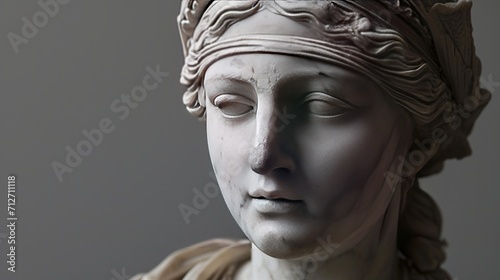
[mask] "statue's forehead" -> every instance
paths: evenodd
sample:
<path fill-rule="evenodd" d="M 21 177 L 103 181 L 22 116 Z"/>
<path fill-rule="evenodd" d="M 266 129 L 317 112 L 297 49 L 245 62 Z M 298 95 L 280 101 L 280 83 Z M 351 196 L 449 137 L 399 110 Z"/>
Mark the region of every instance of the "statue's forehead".
<path fill-rule="evenodd" d="M 224 85 L 250 85 L 259 92 L 265 92 L 272 90 L 286 93 L 281 97 L 286 99 L 289 93 L 321 89 L 333 92 L 339 97 L 359 106 L 363 106 L 371 102 L 370 94 L 377 87 L 368 79 L 360 74 L 335 65 L 300 57 L 285 55 L 256 53 L 254 54 L 242 54 L 221 59 L 210 66 L 206 73 L 205 86 L 211 89 Z"/>

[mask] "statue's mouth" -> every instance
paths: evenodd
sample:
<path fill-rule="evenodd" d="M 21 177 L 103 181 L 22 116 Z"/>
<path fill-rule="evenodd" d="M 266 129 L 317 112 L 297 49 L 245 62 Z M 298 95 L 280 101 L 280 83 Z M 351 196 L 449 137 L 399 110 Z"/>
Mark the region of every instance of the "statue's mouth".
<path fill-rule="evenodd" d="M 257 199 L 268 200 L 276 202 L 291 202 L 289 203 L 297 202 L 301 202 L 301 200 L 294 200 L 283 198 L 275 198 L 271 199 L 261 196 L 259 197 L 252 197 L 253 199 Z"/>
<path fill-rule="evenodd" d="M 301 201 L 298 196 L 288 191 L 284 191 L 280 189 L 276 188 L 272 188 L 275 190 L 265 190 L 262 188 L 257 189 L 257 190 L 249 192 L 249 196 L 253 199 L 260 199 L 271 200 L 277 202 L 297 202 Z"/>
<path fill-rule="evenodd" d="M 258 213 L 265 214 L 285 214 L 300 210 L 300 209 L 305 203 L 301 200 L 295 200 L 279 197 L 271 198 L 264 196 L 260 196 L 256 197 L 252 197 L 251 204 Z"/>

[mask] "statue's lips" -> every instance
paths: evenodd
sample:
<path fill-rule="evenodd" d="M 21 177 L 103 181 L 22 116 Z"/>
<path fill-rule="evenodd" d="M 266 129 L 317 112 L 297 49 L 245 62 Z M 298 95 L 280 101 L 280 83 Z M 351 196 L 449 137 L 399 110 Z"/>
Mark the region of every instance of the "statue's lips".
<path fill-rule="evenodd" d="M 276 187 L 272 186 L 274 187 L 270 187 L 267 191 L 265 188 L 259 188 L 255 190 L 251 191 L 249 191 L 249 197 L 259 199 L 278 200 L 294 201 L 298 201 L 302 200 L 298 196 L 291 192 L 286 190 L 283 190 L 283 188 Z"/>
<path fill-rule="evenodd" d="M 291 200 L 283 198 L 269 199 L 262 197 L 252 197 L 251 201 L 251 205 L 259 212 L 265 214 L 283 214 L 288 213 L 299 210 L 304 204 L 304 202 L 300 200 Z"/>

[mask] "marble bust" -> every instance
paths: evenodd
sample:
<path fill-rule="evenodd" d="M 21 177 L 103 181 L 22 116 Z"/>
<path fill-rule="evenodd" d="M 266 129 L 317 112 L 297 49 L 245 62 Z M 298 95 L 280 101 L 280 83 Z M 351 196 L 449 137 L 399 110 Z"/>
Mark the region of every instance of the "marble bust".
<path fill-rule="evenodd" d="M 139 275 L 133 279 L 335 279 L 452 279 L 441 267 L 445 257 L 439 209 L 432 199 L 418 186 L 418 178 L 439 173 L 446 159 L 465 157 L 471 153 L 467 138 L 476 119 L 490 98 L 489 92 L 479 86 L 481 64 L 475 53 L 470 16 L 471 1 L 404 0 L 344 1 L 221 1 L 183 0 L 178 20 L 185 58 L 180 82 L 187 87 L 183 100 L 190 113 L 206 122 L 210 158 L 224 199 L 235 220 L 249 239 L 244 241 L 212 240 L 175 252 L 149 274 Z"/>

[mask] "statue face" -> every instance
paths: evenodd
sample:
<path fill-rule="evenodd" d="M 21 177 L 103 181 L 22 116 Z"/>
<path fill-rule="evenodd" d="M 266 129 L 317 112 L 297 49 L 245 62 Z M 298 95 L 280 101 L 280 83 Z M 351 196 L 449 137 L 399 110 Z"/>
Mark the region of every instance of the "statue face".
<path fill-rule="evenodd" d="M 392 153 L 400 146 L 399 136 L 411 138 L 411 124 L 406 113 L 372 82 L 360 75 L 330 64 L 299 57 L 275 54 L 256 53 L 235 55 L 218 60 L 208 68 L 204 78 L 208 145 L 213 166 L 224 198 L 235 220 L 253 243 L 266 254 L 279 258 L 293 258 L 312 253 L 318 246 L 318 238 L 332 242 L 340 242 L 363 224 L 363 218 L 373 199 L 382 191 L 391 192 L 383 187 L 384 174 L 394 160 Z M 250 33 L 257 31 L 303 36 L 308 33 L 305 27 L 284 17 L 263 11 L 234 25 L 223 36 L 229 37 L 244 32 Z"/>
<path fill-rule="evenodd" d="M 356 215 L 381 190 L 379 185 L 371 186 L 369 182 L 380 178 L 387 169 L 376 168 L 381 164 L 388 164 L 383 156 L 385 150 L 394 146 L 391 135 L 405 124 L 408 118 L 392 101 L 371 82 L 358 75 L 335 66 L 298 57 L 272 54 L 245 54 L 225 58 L 218 61 L 207 70 L 204 83 L 206 99 L 208 144 L 211 158 L 223 196 L 234 218 L 253 243 L 269 255 L 279 257 L 295 257 L 307 253 L 317 246 L 316 238 L 330 236 L 328 240 L 340 240 L 353 231 L 361 222 Z"/>

